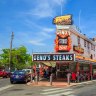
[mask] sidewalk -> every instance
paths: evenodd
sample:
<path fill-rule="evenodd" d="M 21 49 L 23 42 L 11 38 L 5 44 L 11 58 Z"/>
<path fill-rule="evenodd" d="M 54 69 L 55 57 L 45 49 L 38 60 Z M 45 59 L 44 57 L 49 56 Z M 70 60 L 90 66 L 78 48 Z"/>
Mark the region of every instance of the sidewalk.
<path fill-rule="evenodd" d="M 39 81 L 37 85 L 36 82 L 28 82 L 27 85 L 32 86 L 46 86 L 59 87 L 66 87 L 77 86 L 83 84 L 89 84 L 95 82 L 96 82 L 96 80 L 93 80 L 84 82 L 76 83 L 70 83 L 70 85 L 66 82 L 57 82 L 59 81 L 55 82 L 57 81 L 51 83 L 53 84 L 51 86 L 50 82 L 46 81 Z"/>

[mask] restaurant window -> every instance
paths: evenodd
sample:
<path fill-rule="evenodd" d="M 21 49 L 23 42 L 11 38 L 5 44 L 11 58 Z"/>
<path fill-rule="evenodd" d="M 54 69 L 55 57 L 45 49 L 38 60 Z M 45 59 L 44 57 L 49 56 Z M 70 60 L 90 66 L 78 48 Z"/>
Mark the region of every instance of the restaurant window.
<path fill-rule="evenodd" d="M 92 50 L 94 50 L 94 45 L 92 43 Z"/>
<path fill-rule="evenodd" d="M 86 40 L 84 40 L 84 47 L 86 47 Z"/>
<path fill-rule="evenodd" d="M 93 59 L 93 56 L 92 53 L 90 58 Z"/>
<path fill-rule="evenodd" d="M 80 37 L 78 35 L 78 45 L 80 45 Z"/>
<path fill-rule="evenodd" d="M 91 50 L 93 50 L 93 46 L 91 42 Z"/>
<path fill-rule="evenodd" d="M 91 43 L 87 42 L 87 48 L 90 49 L 90 44 Z"/>
<path fill-rule="evenodd" d="M 95 44 L 94 46 L 94 52 L 95 50 Z"/>

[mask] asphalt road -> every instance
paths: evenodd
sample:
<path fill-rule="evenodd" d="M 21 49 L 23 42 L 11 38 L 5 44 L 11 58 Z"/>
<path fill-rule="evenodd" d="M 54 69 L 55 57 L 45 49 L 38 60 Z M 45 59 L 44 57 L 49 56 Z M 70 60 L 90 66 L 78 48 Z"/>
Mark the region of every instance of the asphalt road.
<path fill-rule="evenodd" d="M 84 84 L 76 86 L 66 88 L 60 87 L 62 88 L 57 87 L 59 88 L 53 87 L 47 87 L 33 86 L 29 86 L 25 84 L 20 84 L 22 83 L 18 84 L 10 84 L 10 83 L 9 79 L 0 79 L 0 96 L 96 96 L 96 83 L 94 82 L 90 84 Z"/>

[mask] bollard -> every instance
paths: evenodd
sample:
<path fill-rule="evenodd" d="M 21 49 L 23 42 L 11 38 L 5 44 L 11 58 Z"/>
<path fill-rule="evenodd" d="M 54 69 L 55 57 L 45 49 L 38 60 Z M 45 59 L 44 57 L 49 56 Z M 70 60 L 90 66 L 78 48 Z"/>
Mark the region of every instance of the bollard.
<path fill-rule="evenodd" d="M 36 84 L 38 84 L 38 76 L 36 74 Z"/>
<path fill-rule="evenodd" d="M 52 85 L 52 73 L 50 76 L 50 85 Z"/>
<path fill-rule="evenodd" d="M 31 83 L 33 79 L 32 80 L 33 77 L 31 72 Z"/>
<path fill-rule="evenodd" d="M 70 79 L 71 73 L 68 73 L 67 76 L 67 80 L 69 86 L 70 84 Z"/>
<path fill-rule="evenodd" d="M 77 82 L 79 83 L 79 75 L 77 78 Z"/>
<path fill-rule="evenodd" d="M 93 80 L 93 76 L 91 74 L 91 80 Z"/>

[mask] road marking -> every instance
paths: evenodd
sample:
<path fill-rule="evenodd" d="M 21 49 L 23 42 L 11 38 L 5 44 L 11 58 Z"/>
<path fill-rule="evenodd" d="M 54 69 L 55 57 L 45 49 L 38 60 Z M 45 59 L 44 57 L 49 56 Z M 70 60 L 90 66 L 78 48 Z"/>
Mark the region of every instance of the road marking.
<path fill-rule="evenodd" d="M 60 92 L 69 91 L 71 94 L 72 92 L 70 92 L 70 90 L 71 89 L 67 90 L 61 89 L 63 90 L 59 90 L 51 91 L 43 93 L 41 94 L 51 94 Z M 67 94 L 69 93 L 64 92 Z"/>
<path fill-rule="evenodd" d="M 65 92 L 57 94 L 52 95 L 54 94 L 51 95 L 46 95 L 49 96 L 57 96 L 64 95 L 68 96 L 66 95 L 70 96 L 74 93 L 70 91 L 69 92 Z"/>
<path fill-rule="evenodd" d="M 8 85 L 4 87 L 2 87 L 1 86 L 0 91 L 2 91 L 9 88 L 15 86 L 13 85 Z"/>
<path fill-rule="evenodd" d="M 60 88 L 54 88 L 50 89 L 46 89 L 42 91 L 51 91 L 56 90 L 60 90 L 60 89 L 65 91 L 69 90 L 73 90 L 72 89 L 68 89 Z"/>
<path fill-rule="evenodd" d="M 53 89 L 46 89 L 42 91 L 48 91 L 57 90 L 58 89 L 58 90 L 63 88 L 51 88 Z"/>
<path fill-rule="evenodd" d="M 69 91 L 68 92 L 64 92 L 64 95 L 70 95 L 74 92 Z"/>

